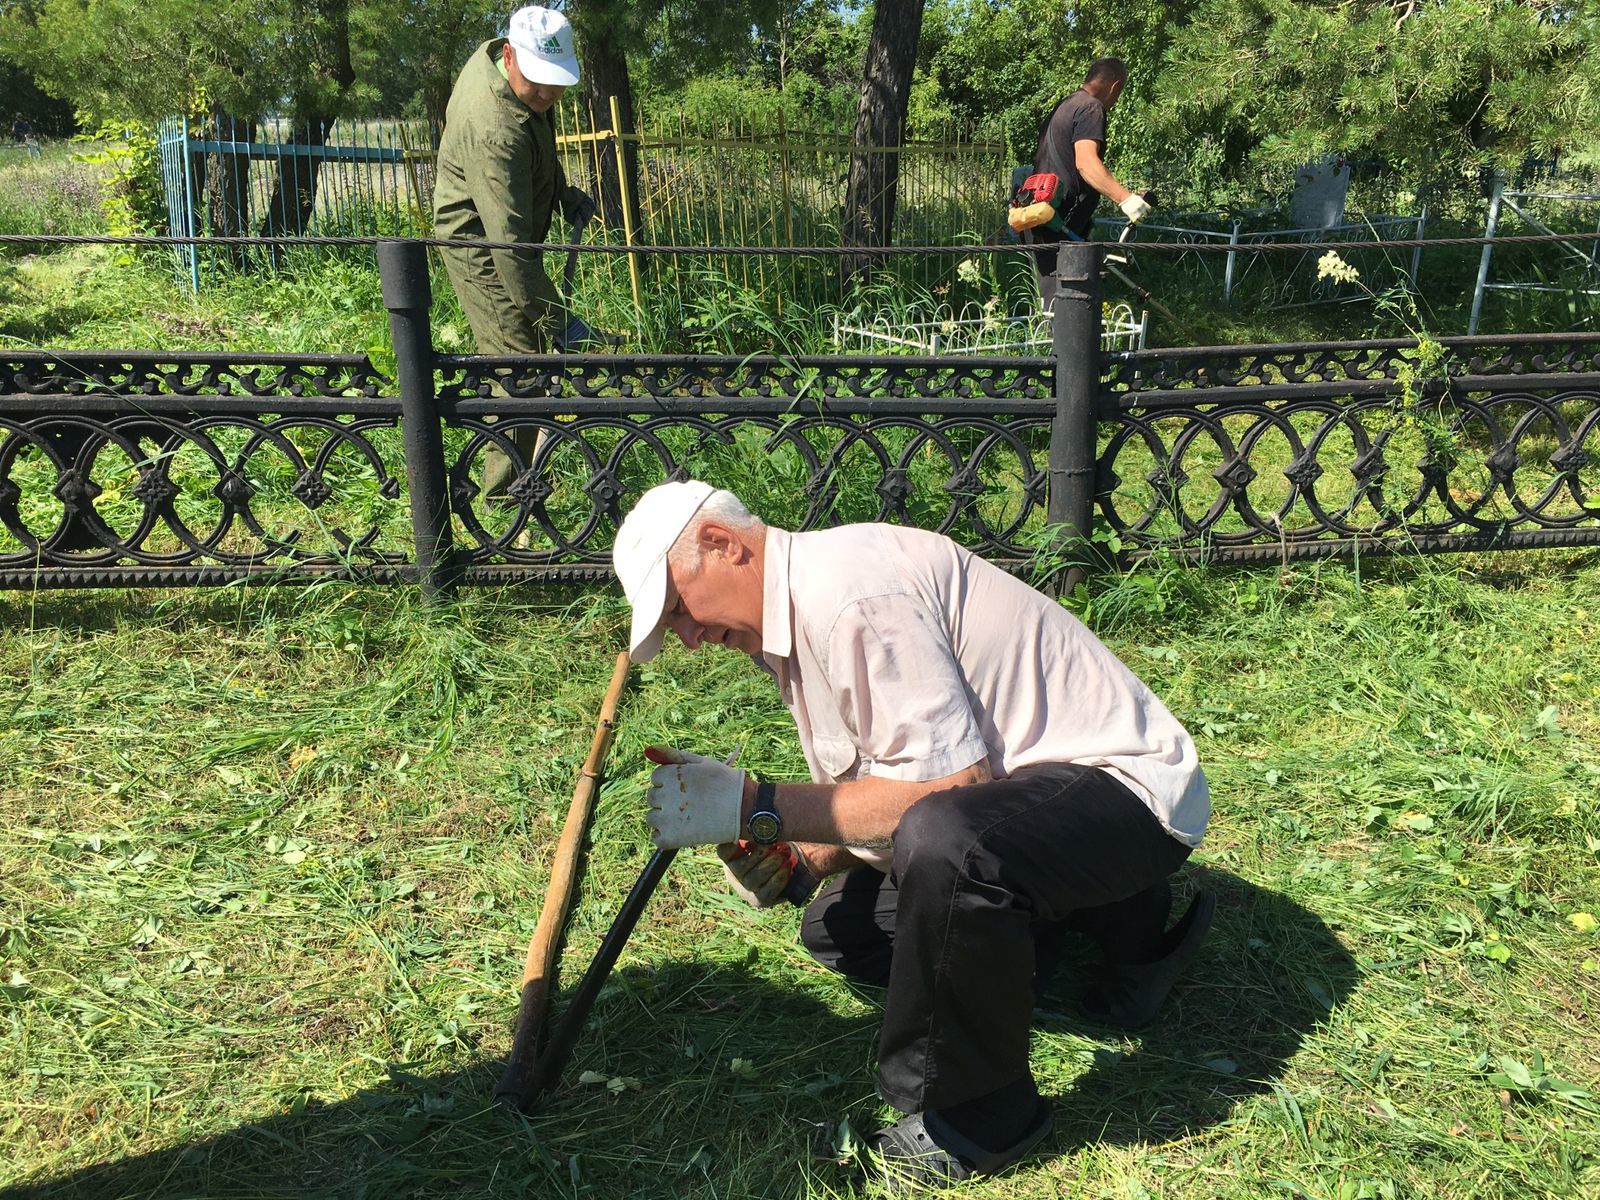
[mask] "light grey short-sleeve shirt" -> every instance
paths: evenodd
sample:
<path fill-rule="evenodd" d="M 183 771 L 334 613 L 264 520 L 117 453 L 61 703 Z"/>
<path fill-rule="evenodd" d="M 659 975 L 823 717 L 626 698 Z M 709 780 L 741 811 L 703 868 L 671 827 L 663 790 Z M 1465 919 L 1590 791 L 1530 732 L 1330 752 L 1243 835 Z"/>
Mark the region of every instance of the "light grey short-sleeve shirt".
<path fill-rule="evenodd" d="M 1036 763 L 1069 762 L 1106 769 L 1142 798 L 1172 836 L 1191 846 L 1199 845 L 1209 817 L 1209 791 L 1192 740 L 1170 711 L 1079 619 L 1051 599 L 938 534 L 886 524 L 863 524 L 805 533 L 768 529 L 765 558 L 762 664 L 773 674 L 796 727 L 814 782 L 839 782 L 869 775 L 911 781 L 938 780 L 985 758 L 996 779 Z"/>

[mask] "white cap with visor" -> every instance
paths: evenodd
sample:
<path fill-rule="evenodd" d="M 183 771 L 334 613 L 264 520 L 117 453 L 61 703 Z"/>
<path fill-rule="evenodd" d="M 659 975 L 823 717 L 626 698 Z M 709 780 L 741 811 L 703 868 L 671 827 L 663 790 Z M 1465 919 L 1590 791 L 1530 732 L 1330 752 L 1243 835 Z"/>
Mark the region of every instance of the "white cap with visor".
<path fill-rule="evenodd" d="M 510 18 L 507 40 L 514 50 L 517 69 L 531 84 L 570 86 L 578 84 L 580 71 L 571 24 L 563 14 L 540 6 L 526 6 L 516 11 Z"/>
<path fill-rule="evenodd" d="M 716 490 L 702 480 L 663 483 L 645 492 L 620 526 L 613 548 L 613 565 L 632 609 L 630 656 L 635 662 L 648 662 L 660 651 L 665 634 L 664 619 L 667 595 L 667 554 L 698 511 Z"/>

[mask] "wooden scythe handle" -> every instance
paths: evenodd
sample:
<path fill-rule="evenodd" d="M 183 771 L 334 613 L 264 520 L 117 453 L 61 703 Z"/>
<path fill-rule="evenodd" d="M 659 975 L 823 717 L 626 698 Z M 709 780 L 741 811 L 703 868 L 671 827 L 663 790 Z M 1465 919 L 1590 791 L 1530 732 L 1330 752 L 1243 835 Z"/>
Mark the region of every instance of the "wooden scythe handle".
<path fill-rule="evenodd" d="M 519 1107 L 529 1084 L 549 1008 L 557 956 L 579 878 L 579 866 L 605 759 L 614 733 L 615 712 L 624 687 L 630 662 L 627 652 L 618 655 L 611 681 L 602 703 L 588 757 L 581 770 L 554 855 L 547 892 L 526 957 L 517 1022 L 508 1064 L 495 1093 L 495 1100 Z"/>

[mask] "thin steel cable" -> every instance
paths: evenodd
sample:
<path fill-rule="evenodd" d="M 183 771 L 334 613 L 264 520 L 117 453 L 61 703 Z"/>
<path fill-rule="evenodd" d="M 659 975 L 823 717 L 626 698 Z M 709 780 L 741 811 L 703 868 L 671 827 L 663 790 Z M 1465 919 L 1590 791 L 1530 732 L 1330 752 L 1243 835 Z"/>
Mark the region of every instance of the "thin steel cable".
<path fill-rule="evenodd" d="M 403 240 L 431 247 L 592 253 L 619 256 L 634 254 L 674 256 L 705 255 L 848 257 L 889 257 L 923 255 L 968 255 L 980 253 L 1015 253 L 1054 249 L 1063 243 L 882 246 L 761 247 L 706 245 L 610 245 L 594 243 L 531 243 L 460 239 L 307 236 L 299 237 L 222 236 L 201 237 L 34 234 L 2 234 L 0 244 L 95 244 L 145 246 L 200 245 L 268 245 L 363 246 Z M 1185 253 L 1243 253 L 1328 251 L 1558 243 L 1600 241 L 1600 231 L 1565 234 L 1511 235 L 1340 242 L 1299 242 L 1183 243 L 1144 241 L 1124 243 L 1093 242 L 1106 249 Z"/>

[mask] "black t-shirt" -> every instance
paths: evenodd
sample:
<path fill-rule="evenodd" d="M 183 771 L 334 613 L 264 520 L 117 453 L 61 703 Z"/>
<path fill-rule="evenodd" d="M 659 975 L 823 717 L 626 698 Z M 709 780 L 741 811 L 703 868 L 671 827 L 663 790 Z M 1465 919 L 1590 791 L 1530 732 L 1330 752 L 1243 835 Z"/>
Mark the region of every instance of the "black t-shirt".
<path fill-rule="evenodd" d="M 1083 180 L 1076 167 L 1075 144 L 1083 139 L 1096 142 L 1102 159 L 1105 153 L 1107 113 L 1103 103 L 1084 89 L 1080 89 L 1059 103 L 1041 126 L 1033 162 L 1035 172 L 1055 173 L 1061 178 L 1064 190 L 1059 212 L 1066 229 L 1086 239 L 1092 230 L 1093 216 L 1100 194 Z"/>

